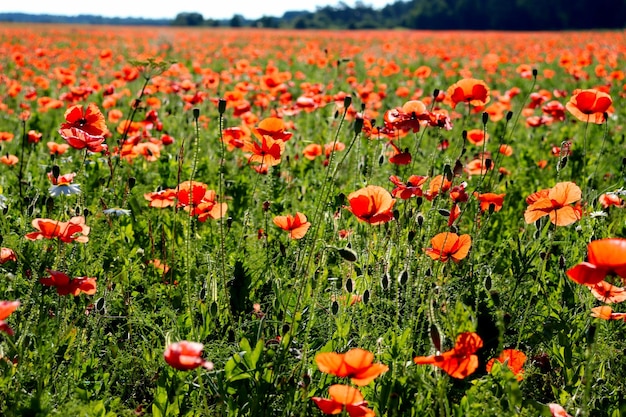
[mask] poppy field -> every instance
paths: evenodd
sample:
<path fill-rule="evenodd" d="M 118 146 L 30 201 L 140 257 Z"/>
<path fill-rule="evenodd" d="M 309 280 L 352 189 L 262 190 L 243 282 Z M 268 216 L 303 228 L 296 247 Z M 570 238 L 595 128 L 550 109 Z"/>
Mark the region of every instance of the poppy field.
<path fill-rule="evenodd" d="M 105 27 L 1 24 L 0 37 L 0 415 L 7 416 L 375 416 L 626 416 L 626 237 L 625 36 L 623 31 L 536 33 L 389 31 L 314 31 Z"/>

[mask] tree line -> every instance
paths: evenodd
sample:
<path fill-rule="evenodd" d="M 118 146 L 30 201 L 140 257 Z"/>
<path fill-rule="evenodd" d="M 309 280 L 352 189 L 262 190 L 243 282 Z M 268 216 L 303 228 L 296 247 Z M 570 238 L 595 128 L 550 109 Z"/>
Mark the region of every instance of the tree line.
<path fill-rule="evenodd" d="M 202 14 L 194 12 L 179 13 L 174 19 L 110 18 L 88 15 L 74 16 L 30 15 L 15 13 L 0 13 L 0 21 L 20 21 L 66 23 L 193 26 L 220 27 L 250 27 L 304 29 L 382 29 L 399 28 L 437 30 L 548 30 L 613 29 L 626 27 L 626 0 L 417 0 L 403 1 L 398 0 L 380 9 L 376 9 L 360 0 L 352 7 L 341 1 L 335 6 L 318 7 L 314 12 L 302 11 L 289 11 L 280 16 L 264 16 L 258 19 L 251 20 L 238 13 L 230 19 L 205 18 Z"/>

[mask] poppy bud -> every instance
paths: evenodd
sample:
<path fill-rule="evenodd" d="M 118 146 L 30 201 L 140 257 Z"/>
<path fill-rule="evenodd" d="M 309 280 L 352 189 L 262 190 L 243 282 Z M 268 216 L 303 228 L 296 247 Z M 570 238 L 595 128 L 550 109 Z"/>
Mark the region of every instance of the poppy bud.
<path fill-rule="evenodd" d="M 193 116 L 196 121 L 198 120 L 200 113 L 200 109 L 198 108 L 193 108 L 192 113 L 193 111 Z"/>
<path fill-rule="evenodd" d="M 463 165 L 460 160 L 457 159 L 455 163 L 455 165 L 453 169 L 453 174 L 456 176 L 461 176 L 463 172 Z"/>
<path fill-rule="evenodd" d="M 467 139 L 467 137 L 468 133 L 467 130 L 463 130 L 462 133 L 462 138 L 464 141 L 464 143 Z"/>
<path fill-rule="evenodd" d="M 535 67 L 534 69 L 533 67 L 532 72 L 533 77 L 537 77 L 538 73 L 538 71 Z"/>
<path fill-rule="evenodd" d="M 370 297 L 370 293 L 369 289 L 366 289 L 363 294 L 362 298 L 362 302 L 365 304 L 367 304 L 369 301 Z"/>
<path fill-rule="evenodd" d="M 566 156 L 564 156 L 564 157 L 560 159 L 557 165 L 557 171 L 559 171 L 563 169 L 566 165 L 568 161 L 568 157 Z"/>
<path fill-rule="evenodd" d="M 506 115 L 506 120 L 507 122 L 511 120 L 513 116 L 513 112 L 512 111 L 508 111 Z"/>
<path fill-rule="evenodd" d="M 333 301 L 331 305 L 331 311 L 333 315 L 337 315 L 339 309 L 339 305 L 337 301 Z"/>
<path fill-rule="evenodd" d="M 352 293 L 353 289 L 353 282 L 351 278 L 348 278 L 347 282 L 346 280 L 346 290 L 348 293 Z"/>
<path fill-rule="evenodd" d="M 440 352 L 441 350 L 441 340 L 440 333 L 437 327 L 433 324 L 431 324 L 430 329 L 430 335 L 432 343 L 436 350 Z"/>
<path fill-rule="evenodd" d="M 218 111 L 220 115 L 224 114 L 226 107 L 227 102 L 225 99 L 221 98 L 220 98 L 218 102 Z"/>
<path fill-rule="evenodd" d="M 453 174 L 451 166 L 448 164 L 447 163 L 444 167 L 444 169 L 443 173 L 447 181 L 452 181 L 453 177 Z"/>
<path fill-rule="evenodd" d="M 604 120 L 607 121 L 608 119 L 608 113 L 606 112 L 604 112 L 603 115 Z"/>
<path fill-rule="evenodd" d="M 289 324 L 284 324 L 282 327 L 281 332 L 282 330 L 282 334 L 286 334 L 287 333 L 290 331 L 290 327 Z"/>
<path fill-rule="evenodd" d="M 424 276 L 427 277 L 433 276 L 432 275 L 432 270 L 433 269 L 429 268 L 424 272 Z"/>
<path fill-rule="evenodd" d="M 339 112 L 340 111 L 336 110 L 333 116 L 334 119 L 337 119 L 339 116 Z"/>
<path fill-rule="evenodd" d="M 483 112 L 482 115 L 482 121 L 483 125 L 486 125 L 489 119 L 489 114 L 487 112 Z"/>
<path fill-rule="evenodd" d="M 366 106 L 365 103 L 361 103 L 361 112 L 365 111 Z"/>
<path fill-rule="evenodd" d="M 91 213 L 88 208 L 85 208 L 83 211 L 83 215 L 85 218 L 91 214 Z"/>
<path fill-rule="evenodd" d="M 345 109 L 348 109 L 346 108 L 350 107 L 352 101 L 352 97 L 348 95 L 344 97 L 344 101 L 343 104 Z"/>
<path fill-rule="evenodd" d="M 453 233 L 458 233 L 458 229 L 455 225 L 451 225 L 449 228 L 450 232 Z"/>
<path fill-rule="evenodd" d="M 52 175 L 55 179 L 59 179 L 58 178 L 60 174 L 60 169 L 58 165 L 54 165 L 52 168 Z"/>
<path fill-rule="evenodd" d="M 338 251 L 341 257 L 347 261 L 350 262 L 354 262 L 357 260 L 357 256 L 355 252 L 352 250 L 348 248 L 339 248 Z"/>
<path fill-rule="evenodd" d="M 433 93 L 433 97 L 436 98 L 439 96 L 440 90 L 436 88 L 437 89 L 434 89 Z"/>
<path fill-rule="evenodd" d="M 424 222 L 424 218 L 422 214 L 420 213 L 418 213 L 416 217 L 416 220 L 418 224 L 418 226 L 422 226 Z"/>
<path fill-rule="evenodd" d="M 406 285 L 409 275 L 407 270 L 405 269 L 399 274 L 398 279 L 398 283 L 402 286 Z"/>
<path fill-rule="evenodd" d="M 96 312 L 103 314 L 105 313 L 105 301 L 104 297 L 102 297 L 97 300 L 96 299 L 95 306 Z"/>
<path fill-rule="evenodd" d="M 363 126 L 364 121 L 363 118 L 359 117 L 355 119 L 354 127 L 354 131 L 355 135 L 356 135 L 360 134 Z"/>
<path fill-rule="evenodd" d="M 387 290 L 389 288 L 390 282 L 390 277 L 388 273 L 384 273 L 381 279 L 381 286 L 383 290 Z"/>
<path fill-rule="evenodd" d="M 379 157 L 378 162 L 379 166 L 383 166 L 382 165 L 384 162 L 384 156 L 382 153 Z"/>
<path fill-rule="evenodd" d="M 440 209 L 442 208 L 438 209 L 439 214 L 445 217 L 449 217 L 450 215 L 450 211 L 445 209 Z"/>
<path fill-rule="evenodd" d="M 419 197 L 416 197 L 415 201 L 416 205 L 418 208 L 422 205 L 423 201 L 423 198 L 421 196 L 417 196 Z"/>
<path fill-rule="evenodd" d="M 134 177 L 129 177 L 127 181 L 127 182 L 129 189 L 131 189 L 135 186 L 136 182 L 136 178 Z"/>
<path fill-rule="evenodd" d="M 492 167 L 493 162 L 492 159 L 488 158 L 485 161 L 485 166 L 486 170 L 490 170 Z"/>
<path fill-rule="evenodd" d="M 407 237 L 407 241 L 408 243 L 412 242 L 416 235 L 416 232 L 414 230 L 410 230 L 408 233 Z"/>
<path fill-rule="evenodd" d="M 489 275 L 485 278 L 484 282 L 484 286 L 487 291 L 488 291 L 491 289 L 492 285 L 492 280 L 490 275 Z"/>
<path fill-rule="evenodd" d="M 263 211 L 266 212 L 268 211 L 271 205 L 271 202 L 269 201 L 264 201 L 262 207 L 263 207 Z"/>

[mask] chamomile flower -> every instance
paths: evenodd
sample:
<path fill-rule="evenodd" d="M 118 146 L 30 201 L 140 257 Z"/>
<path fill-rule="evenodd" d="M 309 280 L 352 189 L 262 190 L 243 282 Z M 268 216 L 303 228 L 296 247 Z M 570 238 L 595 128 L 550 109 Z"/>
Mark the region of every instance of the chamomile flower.
<path fill-rule="evenodd" d="M 111 208 L 103 210 L 103 213 L 107 215 L 124 216 L 130 215 L 131 211 L 127 209 L 117 208 Z"/>
<path fill-rule="evenodd" d="M 52 197 L 56 197 L 60 195 L 69 195 L 78 194 L 81 192 L 80 188 L 80 184 L 73 183 L 73 180 L 76 175 L 75 173 L 71 173 L 62 175 L 55 177 L 51 171 L 48 175 L 49 180 L 54 184 L 49 188 L 49 193 Z"/>

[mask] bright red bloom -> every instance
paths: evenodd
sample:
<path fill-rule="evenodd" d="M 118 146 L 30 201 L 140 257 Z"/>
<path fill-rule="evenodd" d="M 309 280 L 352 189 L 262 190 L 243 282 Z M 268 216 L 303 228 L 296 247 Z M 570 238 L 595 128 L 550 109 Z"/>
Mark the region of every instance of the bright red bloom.
<path fill-rule="evenodd" d="M 58 132 L 70 146 L 78 150 L 85 149 L 91 152 L 101 152 L 107 149 L 105 144 L 103 145 L 105 138 L 104 136 L 93 136 L 82 130 L 74 127 L 61 129 Z"/>
<path fill-rule="evenodd" d="M 273 218 L 273 223 L 277 226 L 284 230 L 289 232 L 289 237 L 292 239 L 299 239 L 303 238 L 310 227 L 311 223 L 307 221 L 307 217 L 302 213 L 296 212 L 295 217 L 289 214 L 285 216 L 277 216 Z"/>
<path fill-rule="evenodd" d="M 78 129 L 91 136 L 96 137 L 103 137 L 109 133 L 104 116 L 95 103 L 89 103 L 84 111 L 82 105 L 73 105 L 67 109 L 64 115 L 66 122 L 62 124 L 60 128 L 61 130 L 70 129 Z"/>
<path fill-rule="evenodd" d="M 431 240 L 431 247 L 424 249 L 427 255 L 434 260 L 438 260 L 442 262 L 446 262 L 450 259 L 457 263 L 468 255 L 471 245 L 471 239 L 470 235 L 466 234 L 460 236 L 455 233 L 447 232 L 436 234 Z"/>
<path fill-rule="evenodd" d="M 483 106 L 490 101 L 489 93 L 489 89 L 484 81 L 471 78 L 467 78 L 459 81 L 448 88 L 446 95 L 446 99 L 454 109 L 458 103 L 464 102 L 470 104 L 473 106 Z"/>
<path fill-rule="evenodd" d="M 144 194 L 144 198 L 150 202 L 148 207 L 163 208 L 173 206 L 176 204 L 176 191 L 172 189 L 166 189 L 160 191 L 148 193 Z"/>
<path fill-rule="evenodd" d="M 389 180 L 396 186 L 391 193 L 393 197 L 400 198 L 404 200 L 408 199 L 414 196 L 422 196 L 423 194 L 422 187 L 428 178 L 427 176 L 411 175 L 407 180 L 406 184 L 402 182 L 400 178 L 394 175 L 390 175 Z"/>
<path fill-rule="evenodd" d="M 363 386 L 367 385 L 377 377 L 388 370 L 388 366 L 378 363 L 373 363 L 374 356 L 372 352 L 358 348 L 354 348 L 343 354 L 331 352 L 320 353 L 316 355 L 315 360 L 320 371 L 334 375 L 342 378 L 349 377 L 354 385 Z"/>
<path fill-rule="evenodd" d="M 51 239 L 57 238 L 66 243 L 73 242 L 85 243 L 89 240 L 88 235 L 90 231 L 90 227 L 85 224 L 85 220 L 83 216 L 77 216 L 71 218 L 67 223 L 49 219 L 37 218 L 32 221 L 33 227 L 39 231 L 27 233 L 24 237 L 30 240 Z"/>
<path fill-rule="evenodd" d="M 4 320 L 10 316 L 19 306 L 21 302 L 17 301 L 0 301 L 0 330 L 6 333 L 10 336 L 15 335 L 11 327 Z"/>
<path fill-rule="evenodd" d="M 15 253 L 12 249 L 4 247 L 0 248 L 0 264 L 3 264 L 10 261 L 17 261 L 17 258 Z"/>
<path fill-rule="evenodd" d="M 396 200 L 392 198 L 391 194 L 386 190 L 380 186 L 370 185 L 347 195 L 350 207 L 345 207 L 356 216 L 360 220 L 375 225 L 387 222 L 393 219 L 393 214 L 392 209 Z"/>
<path fill-rule="evenodd" d="M 462 379 L 473 373 L 478 368 L 478 358 L 475 352 L 483 346 L 483 342 L 478 334 L 470 332 L 466 332 L 459 335 L 456 340 L 454 348 L 441 354 L 424 357 L 415 357 L 413 361 L 417 364 L 431 364 L 440 368 L 454 378 Z"/>
<path fill-rule="evenodd" d="M 566 107 L 569 112 L 580 121 L 598 124 L 602 124 L 604 121 L 604 114 L 608 111 L 612 104 L 612 100 L 609 94 L 595 89 L 587 89 L 585 90 L 576 90 L 565 107 Z"/>
<path fill-rule="evenodd" d="M 605 320 L 619 320 L 626 321 L 626 313 L 615 313 L 610 306 L 600 306 L 598 307 L 592 308 L 591 316 Z"/>
<path fill-rule="evenodd" d="M 494 211 L 500 211 L 503 205 L 503 201 L 506 194 L 502 194 L 488 193 L 480 194 L 475 191 L 474 195 L 478 200 L 480 204 L 480 209 L 482 212 L 489 211 L 492 206 Z"/>
<path fill-rule="evenodd" d="M 515 375 L 518 381 L 521 381 L 523 378 L 523 366 L 526 359 L 526 355 L 522 352 L 515 349 L 505 349 L 497 358 L 493 358 L 488 361 L 486 365 L 486 371 L 490 373 L 492 369 L 494 362 L 497 361 L 501 363 L 506 365 Z"/>
<path fill-rule="evenodd" d="M 201 357 L 203 348 L 203 344 L 197 342 L 181 341 L 167 346 L 164 352 L 164 358 L 167 363 L 174 368 L 180 370 L 189 370 L 197 368 L 201 366 L 209 370 L 213 370 L 213 363 L 205 360 Z"/>
<path fill-rule="evenodd" d="M 97 289 L 96 284 L 96 278 L 86 277 L 79 277 L 71 279 L 69 276 L 59 271 L 49 270 L 48 268 L 49 277 L 45 278 L 40 278 L 39 281 L 42 285 L 49 286 L 54 286 L 59 295 L 66 295 L 70 294 L 76 296 L 80 295 L 81 293 L 85 293 L 87 295 L 94 295 Z"/>
<path fill-rule="evenodd" d="M 580 219 L 582 214 L 580 208 L 575 206 L 569 205 L 580 200 L 582 196 L 581 190 L 577 185 L 572 182 L 562 182 L 556 184 L 553 188 L 546 190 L 542 190 L 529 196 L 526 201 L 529 205 L 524 214 L 526 223 L 533 223 L 540 218 L 544 216 L 549 215 L 551 222 L 557 226 L 566 226 L 575 222 Z"/>
<path fill-rule="evenodd" d="M 336 384 L 329 387 L 329 393 L 330 399 L 318 397 L 311 398 L 324 414 L 329 414 L 333 415 L 345 412 L 351 417 L 375 417 L 374 411 L 368 408 L 363 396 L 358 389 L 347 385 Z"/>
<path fill-rule="evenodd" d="M 588 244 L 588 250 L 587 261 L 579 263 L 567 271 L 567 276 L 574 281 L 580 284 L 591 286 L 595 285 L 604 280 L 607 275 L 616 275 L 626 281 L 626 239 L 622 238 L 608 238 L 593 241 Z"/>

